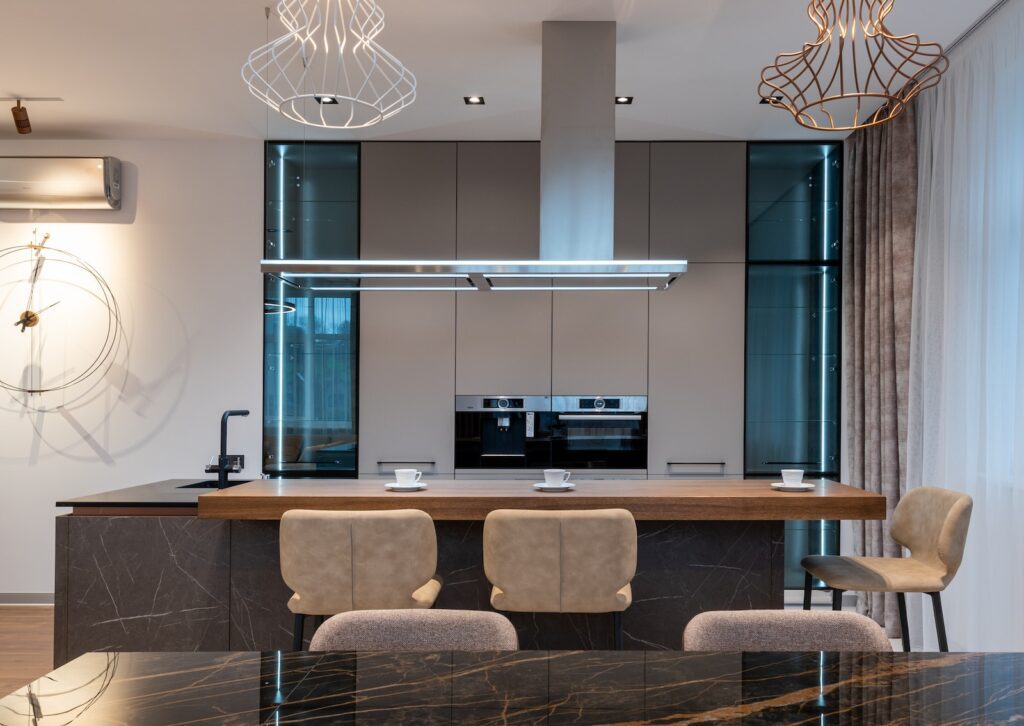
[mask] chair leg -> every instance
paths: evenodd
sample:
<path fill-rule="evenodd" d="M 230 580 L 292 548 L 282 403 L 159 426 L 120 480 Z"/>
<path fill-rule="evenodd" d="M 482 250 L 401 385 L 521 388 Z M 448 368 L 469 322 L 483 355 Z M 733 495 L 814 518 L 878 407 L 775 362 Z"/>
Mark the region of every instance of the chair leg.
<path fill-rule="evenodd" d="M 897 593 L 897 598 L 899 614 L 903 652 L 909 652 L 911 651 L 905 594 L 903 593 Z"/>
<path fill-rule="evenodd" d="M 940 592 L 929 593 L 932 600 L 933 610 L 940 652 L 949 652 L 948 644 L 941 600 Z"/>
<path fill-rule="evenodd" d="M 623 612 L 612 612 L 613 620 L 613 628 L 614 650 L 623 650 L 623 634 L 622 632 Z"/>
<path fill-rule="evenodd" d="M 832 593 L 832 609 L 835 611 L 842 611 L 842 596 L 844 592 L 842 589 L 833 588 Z"/>
<path fill-rule="evenodd" d="M 811 574 L 809 571 L 805 571 L 803 598 L 803 610 L 811 610 L 811 600 L 813 579 Z"/>
<path fill-rule="evenodd" d="M 297 613 L 295 615 L 293 629 L 293 642 L 292 651 L 302 651 L 304 631 L 305 615 Z"/>

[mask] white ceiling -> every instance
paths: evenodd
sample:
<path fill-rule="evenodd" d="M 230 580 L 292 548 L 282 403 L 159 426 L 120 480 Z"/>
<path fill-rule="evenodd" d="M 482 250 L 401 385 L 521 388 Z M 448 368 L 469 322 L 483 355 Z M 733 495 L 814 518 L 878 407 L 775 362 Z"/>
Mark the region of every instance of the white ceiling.
<path fill-rule="evenodd" d="M 618 20 L 618 91 L 636 96 L 635 105 L 617 110 L 619 139 L 783 139 L 821 136 L 799 128 L 786 113 L 758 105 L 755 91 L 760 70 L 777 52 L 795 50 L 813 34 L 805 13 L 807 0 L 381 0 L 388 26 L 378 40 L 413 69 L 419 80 L 418 99 L 411 107 L 379 126 L 358 132 L 317 132 L 281 119 L 249 94 L 240 79 L 240 68 L 250 50 L 263 43 L 269 29 L 263 11 L 269 0 L 51 0 L 44 2 L 5 2 L 0 20 L 0 95 L 61 96 L 66 102 L 29 104 L 36 138 L 249 138 L 532 139 L 539 138 L 540 100 L 541 20 Z M 926 39 L 949 44 L 989 8 L 993 0 L 898 0 L 889 25 L 896 32 L 918 32 Z M 486 107 L 466 107 L 461 98 L 473 92 L 486 95 Z M 0 116 L 0 138 L 16 137 L 13 122 Z"/>

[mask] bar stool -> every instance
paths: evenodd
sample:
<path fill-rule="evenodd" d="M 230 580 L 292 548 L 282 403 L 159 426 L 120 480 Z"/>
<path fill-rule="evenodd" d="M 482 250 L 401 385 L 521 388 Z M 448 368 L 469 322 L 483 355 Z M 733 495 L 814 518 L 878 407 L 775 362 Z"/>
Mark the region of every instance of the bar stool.
<path fill-rule="evenodd" d="M 483 535 L 485 574 L 492 585 L 491 604 L 496 610 L 511 612 L 580 613 L 611 613 L 613 618 L 614 645 L 617 650 L 622 648 L 622 614 L 632 603 L 631 581 L 636 572 L 637 550 L 637 533 L 635 521 L 630 512 L 622 509 L 575 511 L 494 510 L 486 516 Z"/>
<path fill-rule="evenodd" d="M 420 510 L 368 511 L 341 512 L 308 510 L 289 510 L 282 515 L 280 526 L 280 560 L 282 577 L 294 593 L 286 605 L 295 616 L 293 650 L 301 650 L 306 615 L 325 616 L 356 610 L 397 609 L 423 609 L 432 607 L 442 586 L 435 574 L 437 563 L 436 535 L 431 517 Z"/>
<path fill-rule="evenodd" d="M 934 487 L 920 487 L 905 494 L 894 511 L 891 532 L 893 539 L 912 553 L 906 558 L 819 556 L 806 556 L 801 563 L 805 569 L 804 610 L 809 610 L 812 578 L 818 578 L 833 590 L 833 610 L 841 609 L 841 595 L 845 591 L 897 593 L 903 650 L 909 652 L 910 646 L 905 593 L 927 593 L 931 597 L 940 652 L 949 652 L 940 593 L 949 585 L 961 565 L 973 504 L 971 497 L 961 493 Z"/>
<path fill-rule="evenodd" d="M 891 645 L 883 629 L 871 619 L 859 614 L 847 612 L 809 612 L 790 610 L 745 610 L 741 611 L 706 611 L 694 617 L 685 627 L 683 637 L 683 651 L 723 651 L 763 652 L 767 651 L 892 652 Z"/>
<path fill-rule="evenodd" d="M 518 651 L 518 638 L 514 627 L 508 619 L 495 612 L 481 611 L 431 609 L 427 610 L 374 610 L 340 613 L 327 620 L 315 633 L 310 644 L 309 651 L 393 651 L 416 652 L 458 651 Z"/>

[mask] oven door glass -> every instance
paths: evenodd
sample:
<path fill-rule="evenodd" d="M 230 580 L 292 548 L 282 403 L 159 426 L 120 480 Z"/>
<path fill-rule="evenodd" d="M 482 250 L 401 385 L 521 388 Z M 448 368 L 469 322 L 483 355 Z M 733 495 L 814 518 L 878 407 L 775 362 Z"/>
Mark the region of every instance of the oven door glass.
<path fill-rule="evenodd" d="M 588 414 L 577 413 L 551 414 L 552 465 L 556 467 L 571 469 L 647 469 L 647 413 Z"/>

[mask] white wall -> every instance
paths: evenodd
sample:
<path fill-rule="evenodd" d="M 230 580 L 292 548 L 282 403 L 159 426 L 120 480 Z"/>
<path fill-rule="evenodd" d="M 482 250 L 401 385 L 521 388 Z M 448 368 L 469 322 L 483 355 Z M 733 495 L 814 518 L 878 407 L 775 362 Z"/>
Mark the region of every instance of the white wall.
<path fill-rule="evenodd" d="M 83 141 L 43 142 L 21 139 L 0 143 L 0 156 L 41 155 L 117 156 L 124 164 L 125 205 L 121 211 L 0 212 L 0 249 L 29 241 L 33 227 L 53 235 L 50 244 L 81 256 L 104 275 L 119 303 L 129 347 L 120 353 L 91 401 L 64 413 L 27 414 L 11 396 L 0 390 L 0 602 L 10 593 L 52 593 L 55 500 L 166 478 L 201 476 L 202 467 L 217 449 L 219 414 L 226 408 L 250 408 L 252 416 L 231 422 L 231 451 L 246 454 L 247 475 L 258 476 L 260 469 L 262 283 L 258 265 L 262 247 L 262 141 Z"/>

